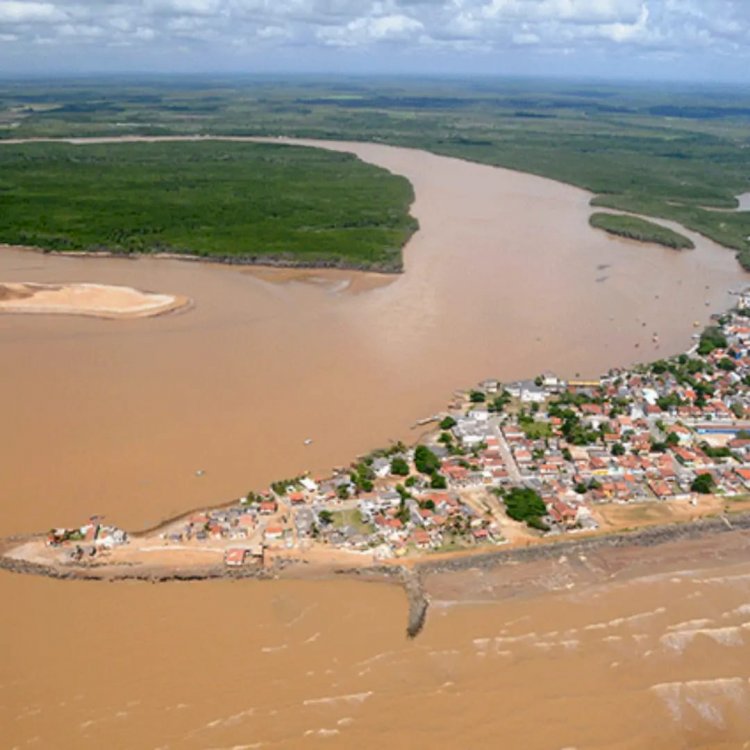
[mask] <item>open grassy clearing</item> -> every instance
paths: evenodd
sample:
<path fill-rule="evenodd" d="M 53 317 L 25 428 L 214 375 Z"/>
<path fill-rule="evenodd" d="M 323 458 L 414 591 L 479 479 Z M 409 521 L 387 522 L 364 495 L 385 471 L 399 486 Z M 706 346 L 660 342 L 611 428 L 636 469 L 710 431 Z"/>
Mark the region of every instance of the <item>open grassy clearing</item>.
<path fill-rule="evenodd" d="M 408 181 L 347 154 L 270 144 L 204 142 L 200 143 L 135 143 L 108 145 L 31 144 L 0 147 L 0 241 L 60 251 L 104 250 L 122 253 L 172 252 L 233 261 L 257 261 L 339 265 L 391 271 L 401 269 L 401 248 L 417 226 L 408 210 L 414 194 Z"/>
<path fill-rule="evenodd" d="M 589 221 L 592 227 L 600 229 L 610 234 L 647 243 L 653 243 L 676 249 L 691 249 L 695 247 L 694 243 L 688 238 L 670 229 L 636 217 L 618 215 L 598 212 L 592 214 Z"/>

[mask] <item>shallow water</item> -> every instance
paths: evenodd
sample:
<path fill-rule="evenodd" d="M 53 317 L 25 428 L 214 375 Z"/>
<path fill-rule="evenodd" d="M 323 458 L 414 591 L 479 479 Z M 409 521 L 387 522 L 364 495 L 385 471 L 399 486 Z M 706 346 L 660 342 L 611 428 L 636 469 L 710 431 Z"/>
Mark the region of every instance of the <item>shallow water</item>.
<path fill-rule="evenodd" d="M 0 280 L 97 281 L 190 296 L 196 308 L 184 314 L 137 321 L 0 317 L 0 398 L 6 427 L 0 434 L 0 534 L 81 522 L 94 512 L 123 525 L 143 526 L 190 507 L 229 498 L 306 469 L 323 470 L 394 438 L 412 439 L 411 423 L 444 407 L 452 391 L 491 376 L 510 380 L 553 368 L 563 375 L 594 375 L 610 366 L 676 353 L 689 345 L 694 323 L 731 304 L 727 292 L 747 282 L 731 253 L 697 237 L 697 250 L 679 253 L 605 237 L 587 227 L 589 194 L 548 180 L 382 145 L 339 145 L 406 177 L 414 183 L 420 230 L 405 251 L 406 274 L 384 280 L 338 272 L 277 272 L 174 261 L 65 258 L 8 250 L 0 252 Z M 66 583 L 2 575 L 3 623 L 0 629 L 0 724 L 5 745 L 21 747 L 418 747 L 634 748 L 735 747 L 747 728 L 747 637 L 748 576 L 725 580 L 710 585 L 679 579 L 472 607 L 436 606 L 423 635 L 413 643 L 404 639 L 405 601 L 398 588 L 354 583 L 219 583 L 167 585 Z M 665 611 L 630 625 L 584 628 L 661 608 Z M 681 634 L 670 625 L 704 619 L 703 633 Z"/>

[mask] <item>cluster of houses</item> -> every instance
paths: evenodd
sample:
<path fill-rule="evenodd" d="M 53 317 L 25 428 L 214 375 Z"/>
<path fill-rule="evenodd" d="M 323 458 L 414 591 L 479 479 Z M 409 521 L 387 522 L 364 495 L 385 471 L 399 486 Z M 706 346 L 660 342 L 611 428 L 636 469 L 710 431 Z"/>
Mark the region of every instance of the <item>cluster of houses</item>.
<path fill-rule="evenodd" d="M 79 527 L 73 528 L 58 528 L 50 530 L 46 539 L 46 544 L 50 547 L 66 547 L 72 560 L 79 561 L 85 558 L 93 558 L 103 552 L 128 543 L 128 533 L 117 527 L 101 523 L 99 518 L 93 516 L 88 522 Z"/>
<path fill-rule="evenodd" d="M 400 443 L 372 454 L 322 480 L 305 476 L 274 484 L 265 494 L 252 493 L 229 507 L 190 514 L 163 531 L 164 543 L 197 544 L 212 542 L 223 544 L 228 567 L 261 561 L 265 550 L 305 550 L 319 545 L 371 554 L 377 560 L 421 551 L 462 549 L 485 544 L 502 544 L 512 532 L 557 534 L 597 528 L 596 507 L 604 503 L 694 501 L 700 492 L 731 496 L 750 493 L 750 297 L 742 294 L 736 309 L 718 318 L 686 354 L 626 370 L 615 370 L 596 380 L 563 381 L 550 372 L 529 381 L 504 384 L 488 379 L 452 406 L 422 445 L 410 449 Z M 543 504 L 529 531 L 508 517 L 506 499 L 513 488 L 526 488 Z M 85 527 L 77 531 L 90 543 L 119 544 L 127 540 L 121 531 L 97 525 L 97 532 Z M 52 532 L 50 544 L 67 541 L 66 533 Z"/>

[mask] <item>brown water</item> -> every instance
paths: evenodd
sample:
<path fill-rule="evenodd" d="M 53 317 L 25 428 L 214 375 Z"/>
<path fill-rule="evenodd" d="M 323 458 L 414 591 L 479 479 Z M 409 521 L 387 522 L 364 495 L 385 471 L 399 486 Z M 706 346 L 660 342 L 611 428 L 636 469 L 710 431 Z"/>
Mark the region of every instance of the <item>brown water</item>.
<path fill-rule="evenodd" d="M 453 390 L 490 376 L 511 379 L 553 369 L 564 375 L 595 374 L 607 367 L 679 352 L 689 344 L 694 323 L 731 303 L 727 291 L 746 282 L 731 253 L 695 236 L 697 250 L 682 253 L 608 238 L 587 227 L 589 194 L 548 180 L 382 145 L 339 145 L 412 180 L 417 195 L 413 210 L 422 227 L 406 250 L 406 274 L 383 283 L 359 281 L 345 290 L 349 274 L 268 272 L 174 261 L 65 258 L 8 250 L 0 252 L 0 279 L 7 281 L 95 281 L 193 297 L 196 307 L 186 314 L 136 321 L 0 317 L 0 396 L 5 427 L 0 435 L 0 534 L 78 522 L 95 512 L 124 525 L 144 526 L 187 508 L 234 497 L 281 476 L 328 468 L 393 438 L 409 438 L 411 423 L 442 408 Z M 239 747 L 375 746 L 416 747 L 689 747 L 741 736 L 731 706 L 735 694 L 746 707 L 745 646 L 697 641 L 678 656 L 666 650 L 644 667 L 645 646 L 584 637 L 578 647 L 531 648 L 481 656 L 473 639 L 498 636 L 518 616 L 527 632 L 571 629 L 660 601 L 672 616 L 686 618 L 685 589 L 669 582 L 646 584 L 631 596 L 610 589 L 575 600 L 554 599 L 440 610 L 416 643 L 405 643 L 402 592 L 388 587 L 350 583 L 210 584 L 161 586 L 73 584 L 4 576 L 0 713 L 4 745 L 50 747 Z M 692 687 L 650 688 L 653 683 L 743 678 L 716 689 L 725 728 L 691 715 Z M 712 588 L 690 600 L 695 616 L 719 618 L 749 593 L 745 578 L 713 597 Z M 676 691 L 691 718 L 671 719 L 668 696 Z M 653 641 L 664 624 L 643 626 Z"/>

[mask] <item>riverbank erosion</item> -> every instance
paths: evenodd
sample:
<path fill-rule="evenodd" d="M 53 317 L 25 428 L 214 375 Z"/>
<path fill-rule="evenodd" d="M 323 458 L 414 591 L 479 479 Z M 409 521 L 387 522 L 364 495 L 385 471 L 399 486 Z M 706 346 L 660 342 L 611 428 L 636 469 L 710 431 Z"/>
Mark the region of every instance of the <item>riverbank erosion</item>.
<path fill-rule="evenodd" d="M 188 297 L 142 291 L 131 287 L 88 283 L 72 283 L 6 282 L 0 284 L 0 313 L 32 315 L 77 315 L 113 319 L 143 318 L 166 314 L 189 307 L 193 303 Z"/>
<path fill-rule="evenodd" d="M 64 580 L 111 582 L 134 581 L 153 583 L 220 580 L 328 580 L 349 578 L 361 581 L 402 585 L 408 604 L 406 633 L 409 638 L 417 637 L 425 625 L 431 601 L 436 606 L 496 601 L 588 586 L 746 561 L 750 548 L 750 511 L 612 534 L 588 535 L 569 539 L 430 559 L 428 555 L 404 563 L 370 564 L 359 557 L 346 564 L 346 555 L 332 558 L 277 555 L 256 565 L 230 567 L 220 554 L 200 556 L 195 551 L 141 546 L 140 553 L 97 561 L 75 560 L 49 549 L 41 535 L 3 540 L 0 550 L 0 568 L 8 572 Z"/>

